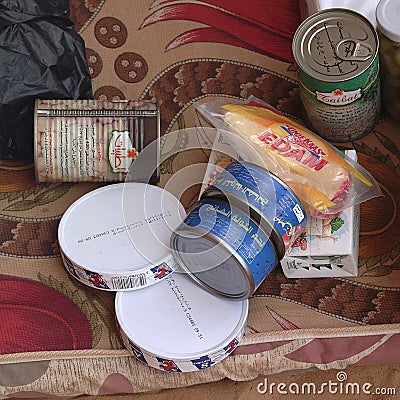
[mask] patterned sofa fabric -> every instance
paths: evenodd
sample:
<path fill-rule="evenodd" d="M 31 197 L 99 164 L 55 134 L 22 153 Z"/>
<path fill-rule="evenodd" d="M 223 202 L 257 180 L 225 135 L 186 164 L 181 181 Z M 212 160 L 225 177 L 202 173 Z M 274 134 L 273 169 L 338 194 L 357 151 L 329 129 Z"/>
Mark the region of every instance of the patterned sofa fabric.
<path fill-rule="evenodd" d="M 341 148 L 356 148 L 360 162 L 380 183 L 384 195 L 361 205 L 359 275 L 355 278 L 287 279 L 279 268 L 269 275 L 250 302 L 250 311 L 246 335 L 234 353 L 222 362 L 200 372 L 173 375 L 150 368 L 136 360 L 122 345 L 115 326 L 114 311 L 114 294 L 92 289 L 81 284 L 69 276 L 62 265 L 57 240 L 57 227 L 63 213 L 74 200 L 100 185 L 93 184 L 35 183 L 33 165 L 23 162 L 0 162 L 0 320 L 0 395 L 10 397 L 75 396 L 85 394 L 135 393 L 227 379 L 248 381 L 258 375 L 315 368 L 323 369 L 344 368 L 348 365 L 365 365 L 400 360 L 399 210 L 400 204 L 400 142 L 397 123 L 382 113 L 380 122 L 369 135 L 355 142 L 342 144 Z M 162 135 L 194 125 L 196 116 L 194 103 L 222 97 L 242 100 L 253 94 L 294 118 L 303 119 L 291 51 L 291 38 L 300 21 L 298 0 L 272 1 L 207 0 L 203 2 L 162 0 L 70 0 L 71 14 L 77 30 L 85 40 L 95 99 L 151 99 L 161 101 Z M 191 139 L 183 134 L 164 141 L 161 186 L 165 186 L 176 172 L 189 165 L 207 162 L 208 154 L 203 147 L 211 138 L 199 136 L 191 151 L 182 151 Z M 187 181 L 187 188 L 180 199 L 187 208 L 196 200 L 199 185 Z M 336 240 L 334 232 L 323 240 Z M 174 333 L 160 330 L 162 336 Z"/>

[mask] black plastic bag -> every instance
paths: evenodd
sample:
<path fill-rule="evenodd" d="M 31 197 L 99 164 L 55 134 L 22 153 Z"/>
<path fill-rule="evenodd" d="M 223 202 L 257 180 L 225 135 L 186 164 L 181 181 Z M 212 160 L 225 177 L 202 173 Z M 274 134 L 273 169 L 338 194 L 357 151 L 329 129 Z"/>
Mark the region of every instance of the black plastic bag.
<path fill-rule="evenodd" d="M 33 128 L 34 102 L 36 98 L 43 99 L 91 99 L 93 95 L 90 75 L 86 59 L 84 41 L 74 29 L 74 25 L 69 16 L 69 2 L 65 0 L 0 0 L 0 159 L 29 160 L 33 159 Z"/>

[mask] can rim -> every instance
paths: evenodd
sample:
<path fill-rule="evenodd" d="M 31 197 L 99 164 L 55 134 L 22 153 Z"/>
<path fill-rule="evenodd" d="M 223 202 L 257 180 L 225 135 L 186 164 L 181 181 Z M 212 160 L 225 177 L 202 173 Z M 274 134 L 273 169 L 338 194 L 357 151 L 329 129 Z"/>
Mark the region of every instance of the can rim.
<path fill-rule="evenodd" d="M 126 326 L 126 319 L 122 320 L 121 311 L 121 306 L 125 296 L 129 295 L 129 292 L 117 292 L 115 298 L 116 321 L 122 333 L 145 354 L 151 357 L 160 357 L 192 365 L 191 360 L 194 358 L 204 356 L 211 356 L 219 353 L 236 338 L 240 340 L 243 335 L 244 330 L 247 321 L 249 309 L 249 303 L 248 298 L 236 303 L 241 303 L 241 308 L 240 315 L 235 326 L 225 339 L 222 340 L 212 347 L 197 352 L 180 354 L 181 353 L 166 352 L 162 354 L 157 354 L 161 351 L 156 352 L 147 349 L 142 345 L 138 343 L 138 340 L 134 340 L 129 336 L 127 327 Z M 175 272 L 173 276 L 176 276 L 180 272 Z M 156 286 L 155 290 L 160 290 Z M 156 302 L 159 300 L 154 297 Z M 190 277 L 187 281 L 191 281 Z M 219 361 L 226 357 L 222 357 Z M 228 301 L 230 300 L 226 299 L 224 300 Z"/>
<path fill-rule="evenodd" d="M 204 289 L 215 295 L 232 300 L 241 300 L 248 299 L 255 290 L 255 284 L 254 279 L 245 262 L 243 259 L 230 245 L 220 238 L 212 233 L 198 227 L 190 227 L 186 225 L 183 227 L 179 227 L 171 236 L 171 251 L 173 256 L 179 267 L 185 271 L 192 279 Z M 229 294 L 218 290 L 207 284 L 196 275 L 186 264 L 183 260 L 180 253 L 178 244 L 181 236 L 178 232 L 185 234 L 195 234 L 195 237 L 206 237 L 209 241 L 219 245 L 230 253 L 233 259 L 245 278 L 248 288 L 238 295 Z"/>
<path fill-rule="evenodd" d="M 60 248 L 61 257 L 64 265 L 70 275 L 83 284 L 96 289 L 111 292 L 113 292 L 137 290 L 151 286 L 163 280 L 176 270 L 178 266 L 171 253 L 170 254 L 156 262 L 142 268 L 142 269 L 133 271 L 127 270 L 122 273 L 117 272 L 109 273 L 101 272 L 90 269 L 71 260 L 65 252 Z M 130 272 L 133 272 L 135 276 L 150 275 L 150 276 L 145 276 L 146 280 L 146 283 L 135 286 L 129 286 L 125 288 L 115 286 L 112 281 L 116 279 L 131 279 L 132 275 L 129 275 Z M 69 262 L 72 262 L 75 273 L 77 269 L 82 270 L 86 273 L 93 274 L 100 276 L 108 286 L 108 288 L 97 286 L 80 276 L 72 272 Z M 164 277 L 156 279 L 152 278 L 150 274 L 151 268 L 165 264 L 170 270 Z M 69 261 L 68 262 L 64 261 L 66 257 Z"/>
<path fill-rule="evenodd" d="M 242 300 L 251 297 L 254 293 L 256 288 L 254 278 L 246 263 L 239 253 L 226 242 L 216 235 L 198 226 L 192 227 L 182 223 L 171 235 L 170 245 L 173 256 L 179 267 L 186 271 L 192 278 L 207 290 L 212 292 L 214 294 L 233 300 Z M 232 254 L 235 261 L 239 261 L 238 265 L 241 271 L 247 279 L 249 286 L 248 290 L 241 297 L 235 296 L 219 291 L 205 283 L 192 273 L 180 256 L 179 249 L 176 245 L 180 235 L 178 233 L 179 231 L 183 233 L 195 233 L 196 237 L 205 236 L 216 243 L 227 249 Z M 280 260 L 277 251 L 277 245 L 266 233 L 262 226 L 258 226 L 256 221 L 250 215 L 248 218 L 257 225 L 258 229 L 263 232 L 268 239 L 274 254 L 276 261 L 274 268 L 278 265 Z M 229 203 L 220 199 L 215 200 L 211 199 L 203 199 L 203 201 L 211 201 L 224 204 L 230 207 Z M 235 208 L 238 212 L 242 213 L 241 209 Z M 194 208 L 201 202 L 197 202 Z M 202 235 L 197 234 L 201 231 Z"/>
<path fill-rule="evenodd" d="M 297 67 L 306 74 L 313 78 L 322 82 L 333 83 L 348 81 L 364 73 L 374 62 L 378 54 L 379 40 L 375 27 L 371 23 L 365 16 L 353 10 L 344 8 L 337 7 L 335 8 L 324 9 L 316 12 L 307 17 L 298 27 L 293 37 L 292 44 L 292 51 Z M 328 16 L 336 14 L 334 13 L 339 13 L 356 17 L 360 20 L 367 26 L 368 26 L 375 40 L 375 44 L 374 53 L 369 62 L 355 74 L 351 74 L 347 77 L 339 76 L 338 77 L 330 76 L 329 79 L 320 73 L 312 69 L 306 61 L 305 63 L 305 58 L 302 54 L 302 40 L 300 40 L 311 28 L 321 21 L 320 20 L 321 16 Z"/>
<path fill-rule="evenodd" d="M 390 3 L 395 3 L 399 7 L 399 1 L 393 2 L 391 0 L 380 0 L 378 4 L 375 12 L 377 27 L 385 36 L 391 40 L 396 42 L 400 42 L 400 27 L 393 24 L 398 22 L 399 15 L 395 15 L 391 13 L 387 8 Z M 398 8 L 397 11 L 400 12 L 400 8 Z"/>
<path fill-rule="evenodd" d="M 140 274 L 150 270 L 152 268 L 165 263 L 173 270 L 176 269 L 176 265 L 168 261 L 172 256 L 170 250 L 166 249 L 158 258 L 147 262 L 135 267 L 132 262 L 129 266 L 127 266 L 110 270 L 95 267 L 101 265 L 94 263 L 90 265 L 83 263 L 74 256 L 72 256 L 65 239 L 66 222 L 68 218 L 75 210 L 81 204 L 87 200 L 101 194 L 111 190 L 122 191 L 128 186 L 134 188 L 135 186 L 143 188 L 145 190 L 154 190 L 176 202 L 182 220 L 185 214 L 184 208 L 180 201 L 171 193 L 157 186 L 139 182 L 123 182 L 115 183 L 98 188 L 86 193 L 73 202 L 64 213 L 58 225 L 58 239 L 61 252 L 76 266 L 84 269 L 90 272 L 106 276 L 122 277 L 130 273 Z"/>
<path fill-rule="evenodd" d="M 233 331 L 226 341 L 221 342 L 213 348 L 208 351 L 201 352 L 195 353 L 189 355 L 188 353 L 184 356 L 173 353 L 165 354 L 156 354 L 147 350 L 129 337 L 129 336 L 121 326 L 119 323 L 121 333 L 133 344 L 139 348 L 143 354 L 151 358 L 155 358 L 159 357 L 161 358 L 170 359 L 175 362 L 179 362 L 180 366 L 185 364 L 189 367 L 192 367 L 192 362 L 191 362 L 193 358 L 199 358 L 203 356 L 207 356 L 211 357 L 217 355 L 227 346 L 233 341 L 231 340 L 238 339 L 238 345 L 240 341 L 244 334 L 240 331 L 244 330 L 245 326 L 239 327 L 238 323 L 237 330 Z M 218 359 L 215 363 L 221 361 L 229 355 L 229 353 Z M 246 322 L 248 313 L 246 313 L 246 317 L 244 321 L 244 325 Z M 191 368 L 190 371 L 197 371 L 197 369 Z M 189 370 L 181 372 L 190 372 Z"/>

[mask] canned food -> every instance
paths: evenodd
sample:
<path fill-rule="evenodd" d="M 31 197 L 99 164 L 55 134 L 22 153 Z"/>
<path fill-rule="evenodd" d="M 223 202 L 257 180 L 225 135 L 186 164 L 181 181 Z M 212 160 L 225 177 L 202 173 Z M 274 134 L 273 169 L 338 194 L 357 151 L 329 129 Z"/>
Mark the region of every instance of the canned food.
<path fill-rule="evenodd" d="M 197 285 L 184 273 L 177 271 L 158 284 L 143 291 L 117 292 L 115 305 L 118 328 L 125 347 L 140 361 L 154 368 L 170 372 L 191 372 L 205 369 L 223 360 L 236 348 L 243 336 L 248 314 L 248 300 L 234 302 L 212 295 Z"/>
<path fill-rule="evenodd" d="M 218 199 L 201 199 L 189 213 L 182 224 L 171 234 L 171 250 L 176 261 L 194 280 L 211 293 L 235 300 L 241 300 L 251 297 L 269 273 L 278 263 L 278 256 L 275 244 L 270 238 L 272 227 L 267 225 L 266 221 L 256 221 L 249 215 L 241 211 L 233 205 Z"/>
<path fill-rule="evenodd" d="M 69 100 L 36 100 L 34 116 L 34 136 L 35 168 L 37 182 L 56 181 L 73 182 L 77 181 L 94 182 L 100 181 L 109 182 L 124 182 L 132 164 L 144 150 L 148 149 L 145 163 L 135 163 L 135 180 L 154 183 L 159 180 L 159 158 L 160 116 L 158 104 L 150 101 Z"/>
<path fill-rule="evenodd" d="M 134 290 L 150 286 L 164 279 L 177 268 L 169 248 L 169 242 L 171 231 L 181 224 L 186 214 L 182 205 L 174 196 L 165 190 L 155 186 L 142 183 L 129 182 L 113 184 L 91 191 L 74 202 L 67 210 L 61 219 L 58 230 L 58 235 L 61 254 L 65 267 L 70 274 L 84 284 L 99 289 L 110 291 Z"/>
<path fill-rule="evenodd" d="M 203 198 L 210 198 L 221 197 L 231 201 L 239 198 L 240 201 L 238 206 L 245 210 L 250 209 L 260 213 L 261 217 L 265 219 L 273 225 L 274 240 L 279 253 L 283 255 L 294 243 L 299 236 L 304 231 L 306 224 L 306 214 L 296 194 L 281 180 L 275 175 L 264 168 L 247 162 L 233 162 L 222 171 L 205 191 L 202 195 Z M 237 200 L 234 204 L 238 204 Z"/>
<path fill-rule="evenodd" d="M 293 53 L 297 65 L 300 95 L 310 124 L 315 132 L 325 139 L 336 142 L 344 142 L 358 139 L 368 134 L 375 123 L 380 111 L 380 87 L 379 72 L 378 39 L 376 30 L 366 18 L 351 10 L 334 8 L 317 12 L 306 19 L 298 28 L 293 39 Z"/>
<path fill-rule="evenodd" d="M 397 0 L 381 0 L 378 4 L 376 11 L 376 16 L 379 40 L 380 44 L 379 53 L 381 65 L 382 96 L 384 105 L 388 112 L 396 119 L 400 119 L 400 2 Z"/>

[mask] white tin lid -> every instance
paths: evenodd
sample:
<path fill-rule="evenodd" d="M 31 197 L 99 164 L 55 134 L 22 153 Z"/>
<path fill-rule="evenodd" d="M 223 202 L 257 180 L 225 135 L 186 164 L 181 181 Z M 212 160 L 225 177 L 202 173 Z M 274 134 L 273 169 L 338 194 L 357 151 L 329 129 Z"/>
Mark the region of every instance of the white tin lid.
<path fill-rule="evenodd" d="M 182 204 L 169 192 L 156 186 L 143 183 L 129 182 L 109 185 L 90 192 L 73 203 L 64 214 L 60 222 L 58 232 L 60 248 L 64 263 L 69 272 L 82 282 L 100 289 L 109 290 L 130 290 L 149 286 L 161 280 L 176 269 L 176 264 L 171 254 L 169 244 L 171 233 L 182 221 L 186 214 Z"/>
<path fill-rule="evenodd" d="M 384 35 L 393 41 L 400 42 L 400 0 L 380 0 L 376 9 L 376 13 L 377 27 Z"/>
<path fill-rule="evenodd" d="M 194 282 L 186 273 L 179 270 L 156 285 L 140 292 L 134 291 L 117 293 L 115 303 L 117 320 L 122 338 L 126 347 L 141 361 L 153 367 L 163 370 L 175 372 L 188 372 L 206 368 L 222 360 L 234 350 L 242 337 L 247 320 L 248 310 L 248 300 L 240 301 L 232 301 L 210 294 Z"/>

